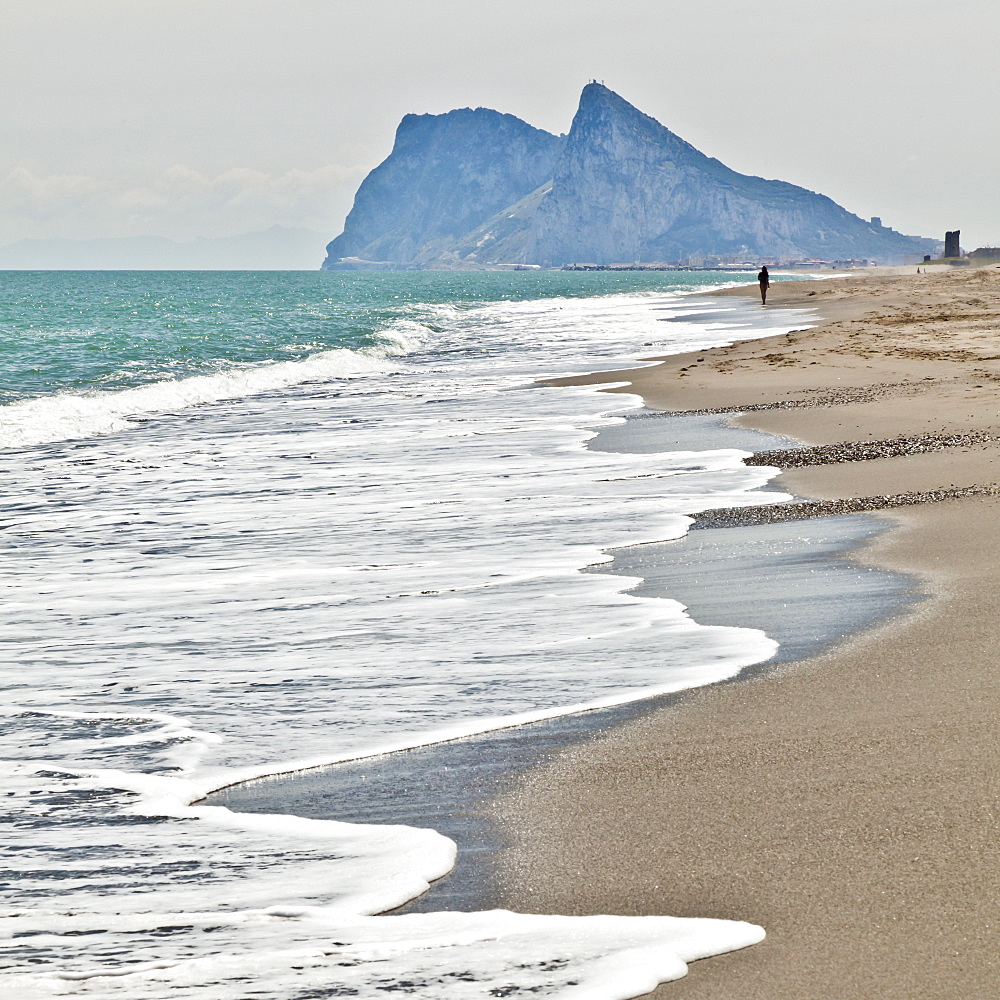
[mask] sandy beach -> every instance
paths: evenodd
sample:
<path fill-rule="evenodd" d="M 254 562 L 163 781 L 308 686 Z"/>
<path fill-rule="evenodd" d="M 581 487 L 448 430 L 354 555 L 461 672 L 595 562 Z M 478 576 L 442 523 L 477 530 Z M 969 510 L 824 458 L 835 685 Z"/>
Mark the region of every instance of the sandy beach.
<path fill-rule="evenodd" d="M 848 444 L 782 474 L 772 485 L 800 497 L 837 501 L 912 495 L 914 502 L 880 513 L 896 526 L 855 557 L 863 562 L 918 575 L 930 597 L 909 613 L 810 660 L 788 663 L 736 683 L 692 691 L 662 710 L 566 750 L 494 804 L 513 846 L 504 856 L 503 905 L 528 912 L 654 914 L 737 918 L 762 924 L 769 937 L 746 951 L 694 964 L 687 979 L 661 987 L 652 995 L 687 1000 L 819 1000 L 823 998 L 993 998 L 997 995 L 1000 853 L 997 844 L 998 777 L 995 762 L 1000 685 L 998 496 L 993 495 L 1000 471 L 1000 269 L 775 283 L 766 308 L 815 308 L 822 322 L 808 330 L 667 359 L 654 367 L 567 380 L 572 383 L 624 382 L 659 410 L 743 411 L 737 422 L 818 445 Z M 757 296 L 755 285 L 721 294 Z"/>

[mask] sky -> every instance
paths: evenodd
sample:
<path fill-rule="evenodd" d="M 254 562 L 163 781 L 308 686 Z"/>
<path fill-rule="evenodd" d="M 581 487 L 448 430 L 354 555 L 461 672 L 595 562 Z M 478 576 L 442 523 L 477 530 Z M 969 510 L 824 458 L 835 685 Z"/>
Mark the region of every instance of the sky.
<path fill-rule="evenodd" d="M 359 182 L 388 154 L 401 116 L 485 105 L 553 132 L 567 132 L 583 85 L 596 78 L 709 155 L 744 173 L 785 180 L 828 195 L 848 209 L 907 233 L 942 238 L 945 229 L 961 228 L 963 247 L 1000 243 L 996 166 L 1000 159 L 1000 122 L 995 109 L 1000 87 L 1000 4 L 995 0 L 837 0 L 686 0 L 200 0 L 4 0 L 0 10 L 0 246 L 24 238 L 98 238 L 155 235 L 177 240 L 224 237 L 280 226 L 310 228 L 332 238 L 339 233 Z"/>

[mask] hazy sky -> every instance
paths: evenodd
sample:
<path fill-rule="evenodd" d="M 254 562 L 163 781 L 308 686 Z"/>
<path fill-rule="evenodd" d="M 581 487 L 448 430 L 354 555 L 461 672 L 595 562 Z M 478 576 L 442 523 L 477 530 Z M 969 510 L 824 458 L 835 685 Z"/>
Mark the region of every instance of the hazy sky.
<path fill-rule="evenodd" d="M 337 235 L 360 179 L 387 154 L 402 114 L 490 106 L 557 133 L 568 129 L 580 90 L 590 78 L 597 78 L 699 148 L 743 172 L 790 181 L 831 196 L 850 210 L 908 233 L 941 237 L 946 228 L 961 228 L 965 247 L 1000 241 L 1000 200 L 997 196 L 1000 5 L 996 0 L 684 0 L 155 0 L 2 0 L 0 27 L 0 245 L 23 237 L 224 236 L 281 225 L 304 226 Z"/>

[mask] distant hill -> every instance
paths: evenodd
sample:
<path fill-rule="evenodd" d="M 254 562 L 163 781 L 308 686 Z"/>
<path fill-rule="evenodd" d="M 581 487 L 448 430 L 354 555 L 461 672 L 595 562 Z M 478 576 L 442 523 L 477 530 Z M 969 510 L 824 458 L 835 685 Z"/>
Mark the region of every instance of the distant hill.
<path fill-rule="evenodd" d="M 600 83 L 585 86 L 568 137 L 557 137 L 490 109 L 465 109 L 441 115 L 405 116 L 390 156 L 363 181 L 342 235 L 329 244 L 324 269 L 376 266 L 427 267 L 473 267 L 492 264 L 544 264 L 673 261 L 712 255 L 792 259 L 872 259 L 891 264 L 909 255 L 934 251 L 938 241 L 905 235 L 852 214 L 827 197 L 785 182 L 742 175 L 702 153 Z"/>
<path fill-rule="evenodd" d="M 188 242 L 177 242 L 161 237 L 152 236 L 82 240 L 62 239 L 26 239 L 0 247 L 0 270 L 315 270 L 323 251 L 324 236 L 313 230 L 275 226 L 269 230 L 222 238 L 203 238 Z"/>
<path fill-rule="evenodd" d="M 516 117 L 483 108 L 465 108 L 438 115 L 406 115 L 399 125 L 391 155 L 362 181 L 342 234 L 328 245 L 328 263 L 343 258 L 429 263 L 451 252 L 464 235 L 552 177 L 564 140 L 531 126 Z"/>

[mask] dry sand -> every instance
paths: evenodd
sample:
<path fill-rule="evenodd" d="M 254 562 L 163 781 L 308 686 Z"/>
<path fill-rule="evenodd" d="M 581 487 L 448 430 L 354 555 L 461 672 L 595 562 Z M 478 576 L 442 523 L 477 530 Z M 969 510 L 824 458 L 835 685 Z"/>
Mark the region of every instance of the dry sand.
<path fill-rule="evenodd" d="M 1000 995 L 997 727 L 1000 698 L 999 498 L 980 497 L 912 507 L 888 515 L 898 526 L 857 558 L 923 576 L 934 596 L 904 618 L 847 641 L 830 653 L 731 684 L 689 692 L 679 703 L 566 751 L 495 805 L 514 845 L 505 855 L 505 905 L 521 911 L 730 917 L 759 922 L 768 940 L 744 951 L 694 964 L 687 979 L 660 987 L 654 995 L 679 1000 L 933 1000 L 992 1000 Z M 820 444 L 926 433 L 1000 432 L 1000 270 L 773 285 L 771 302 L 815 306 L 827 322 L 818 329 L 675 358 L 629 375 L 650 406 L 683 409 L 781 403 L 784 408 L 750 411 L 741 422 Z M 782 475 L 777 484 L 801 496 L 834 498 L 997 483 L 999 448 L 992 443 L 926 454 L 797 469 Z M 623 380 L 619 371 L 574 382 Z"/>

